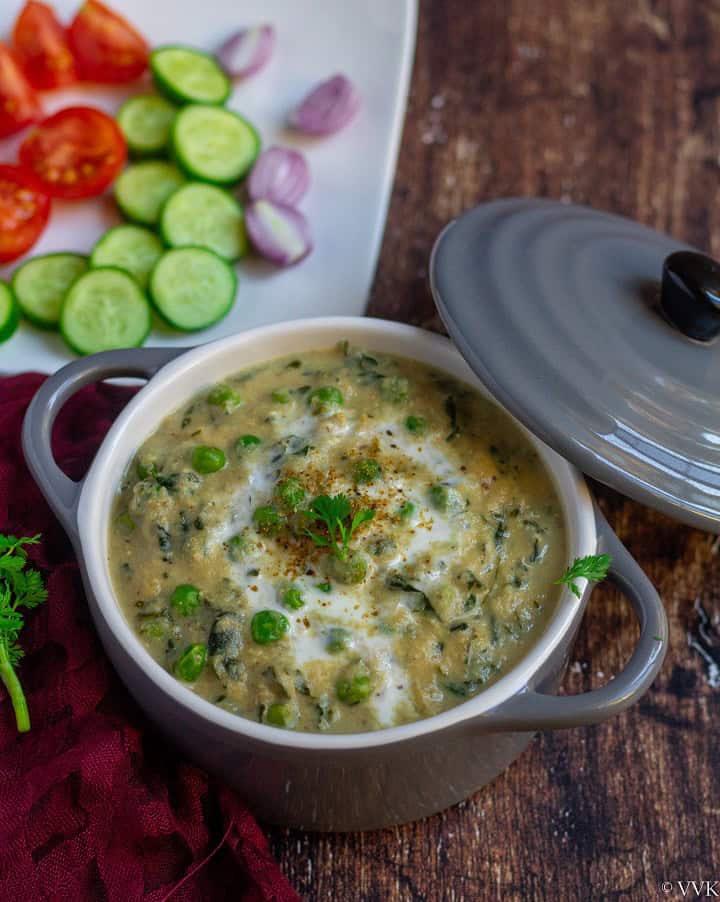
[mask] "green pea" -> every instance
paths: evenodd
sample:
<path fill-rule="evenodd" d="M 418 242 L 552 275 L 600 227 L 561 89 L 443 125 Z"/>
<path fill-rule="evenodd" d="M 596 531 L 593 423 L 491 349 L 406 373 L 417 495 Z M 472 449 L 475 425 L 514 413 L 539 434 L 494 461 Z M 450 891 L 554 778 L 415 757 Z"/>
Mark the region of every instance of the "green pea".
<path fill-rule="evenodd" d="M 333 654 L 339 653 L 347 649 L 351 635 L 350 631 L 342 627 L 331 627 L 328 631 L 325 646 L 327 651 Z"/>
<path fill-rule="evenodd" d="M 215 386 L 210 392 L 207 397 L 207 402 L 211 405 L 220 407 L 228 414 L 244 403 L 243 399 L 239 393 L 226 384 L 221 383 Z"/>
<path fill-rule="evenodd" d="M 207 646 L 202 643 L 196 643 L 186 647 L 176 662 L 174 669 L 176 676 L 187 682 L 193 682 L 197 680 L 202 672 L 207 660 Z"/>
<path fill-rule="evenodd" d="M 405 421 L 405 425 L 408 431 L 414 434 L 425 434 L 427 427 L 427 420 L 421 416 L 409 415 Z"/>
<path fill-rule="evenodd" d="M 328 557 L 327 566 L 330 576 L 342 584 L 349 585 L 362 583 L 367 576 L 368 566 L 368 558 L 360 552 L 356 551 L 349 551 L 342 559 L 335 556 Z"/>
<path fill-rule="evenodd" d="M 327 412 L 336 407 L 342 406 L 344 402 L 342 394 L 336 387 L 330 386 L 324 386 L 316 389 L 309 393 L 308 398 L 308 402 L 313 413 L 317 414 Z"/>
<path fill-rule="evenodd" d="M 194 586 L 190 584 L 181 584 L 175 588 L 170 598 L 171 605 L 183 616 L 190 616 L 197 610 L 200 604 L 200 591 Z"/>
<path fill-rule="evenodd" d="M 431 502 L 436 509 L 445 513 L 454 514 L 462 512 L 466 507 L 466 503 L 463 497 L 457 490 L 442 484 L 436 484 L 431 487 L 429 493 Z"/>
<path fill-rule="evenodd" d="M 143 637 L 148 638 L 157 639 L 164 638 L 168 632 L 169 626 L 167 615 L 163 614 L 155 614 L 138 617 L 138 631 Z"/>
<path fill-rule="evenodd" d="M 409 501 L 405 501 L 399 508 L 398 511 L 398 515 L 402 521 L 406 521 L 410 519 L 414 516 L 416 509 L 415 504 Z"/>
<path fill-rule="evenodd" d="M 409 382 L 407 378 L 399 376 L 390 376 L 382 380 L 380 387 L 380 393 L 383 399 L 395 404 L 403 403 L 408 399 L 409 393 Z"/>
<path fill-rule="evenodd" d="M 238 439 L 235 445 L 235 450 L 240 456 L 256 449 L 262 442 L 260 438 L 251 434 L 245 434 Z"/>
<path fill-rule="evenodd" d="M 291 401 L 291 397 L 290 392 L 286 389 L 277 389 L 272 391 L 271 396 L 273 402 L 281 404 L 286 404 Z"/>
<path fill-rule="evenodd" d="M 280 727 L 293 727 L 297 720 L 297 710 L 291 703 L 273 703 L 267 709 L 265 713 L 265 721 L 269 724 Z"/>
<path fill-rule="evenodd" d="M 249 541 L 246 533 L 240 533 L 233 536 L 228 539 L 226 546 L 229 558 L 236 562 L 242 559 L 249 549 Z"/>
<path fill-rule="evenodd" d="M 213 447 L 200 445 L 193 449 L 191 461 L 194 470 L 199 473 L 204 475 L 216 472 L 224 468 L 226 464 L 226 457 L 224 453 L 221 449 Z"/>
<path fill-rule="evenodd" d="M 305 604 L 301 589 L 297 585 L 291 584 L 283 589 L 280 596 L 281 603 L 288 608 L 296 610 L 302 608 Z"/>
<path fill-rule="evenodd" d="M 130 535 L 135 529 L 136 525 L 134 520 L 129 513 L 125 512 L 116 517 L 115 523 L 117 530 L 124 535 Z"/>
<path fill-rule="evenodd" d="M 382 476 L 382 469 L 379 463 L 373 459 L 364 459 L 355 463 L 353 467 L 353 479 L 356 484 L 366 484 L 374 482 Z"/>
<path fill-rule="evenodd" d="M 347 704 L 352 705 L 362 702 L 368 699 L 372 691 L 369 676 L 363 673 L 359 673 L 349 677 L 339 679 L 336 683 L 335 687 L 338 698 Z"/>
<path fill-rule="evenodd" d="M 296 510 L 302 503 L 305 499 L 306 495 L 304 488 L 300 480 L 295 477 L 289 477 L 276 485 L 274 492 L 274 496 L 280 507 L 289 512 Z"/>
<path fill-rule="evenodd" d="M 267 644 L 278 641 L 289 631 L 290 627 L 289 621 L 282 613 L 271 610 L 264 610 L 256 613 L 253 617 L 251 623 L 251 630 L 252 638 L 259 644 Z"/>
<path fill-rule="evenodd" d="M 257 531 L 268 536 L 274 536 L 278 534 L 283 524 L 283 519 L 276 509 L 272 505 L 257 507 L 253 513 L 253 520 L 256 526 Z"/>

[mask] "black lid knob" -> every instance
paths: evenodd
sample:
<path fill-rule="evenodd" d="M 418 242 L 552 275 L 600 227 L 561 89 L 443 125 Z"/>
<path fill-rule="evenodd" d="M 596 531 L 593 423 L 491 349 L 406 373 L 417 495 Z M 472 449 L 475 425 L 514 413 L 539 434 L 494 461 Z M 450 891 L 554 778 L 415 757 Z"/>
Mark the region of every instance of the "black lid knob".
<path fill-rule="evenodd" d="M 688 337 L 701 341 L 709 341 L 720 333 L 720 264 L 706 255 L 689 251 L 679 251 L 671 254 L 665 259 L 663 266 L 661 297 L 661 306 L 667 318 Z"/>

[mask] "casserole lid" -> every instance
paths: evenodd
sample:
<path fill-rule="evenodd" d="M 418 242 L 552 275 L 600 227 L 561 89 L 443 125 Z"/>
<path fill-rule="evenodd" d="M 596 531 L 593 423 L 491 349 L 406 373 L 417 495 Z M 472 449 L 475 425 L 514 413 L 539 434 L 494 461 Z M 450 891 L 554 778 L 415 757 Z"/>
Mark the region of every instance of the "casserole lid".
<path fill-rule="evenodd" d="M 720 533 L 720 345 L 696 338 L 709 338 L 720 329 L 720 298 L 711 287 L 683 282 L 687 260 L 702 283 L 704 271 L 714 274 L 711 260 L 681 253 L 666 265 L 661 297 L 661 279 L 666 256 L 689 246 L 630 220 L 595 210 L 546 200 L 513 198 L 481 205 L 448 225 L 436 242 L 430 264 L 431 287 L 441 318 L 467 362 L 496 398 L 541 439 L 589 475 L 642 502 L 695 526 Z M 704 309 L 690 309 L 699 296 Z"/>

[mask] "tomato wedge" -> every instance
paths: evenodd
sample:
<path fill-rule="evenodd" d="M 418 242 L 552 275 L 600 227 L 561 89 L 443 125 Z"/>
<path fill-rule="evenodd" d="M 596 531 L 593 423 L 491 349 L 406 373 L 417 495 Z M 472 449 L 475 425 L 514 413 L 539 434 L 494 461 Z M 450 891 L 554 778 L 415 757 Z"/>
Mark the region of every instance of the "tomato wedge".
<path fill-rule="evenodd" d="M 28 0 L 16 21 L 13 32 L 13 43 L 16 55 L 31 85 L 38 89 L 50 89 L 60 87 L 76 81 L 75 63 L 69 45 L 65 29 L 58 20 L 52 8 L 46 4 L 37 0 Z"/>
<path fill-rule="evenodd" d="M 70 26 L 69 33 L 71 46 L 81 77 L 86 80 L 112 84 L 133 81 L 147 68 L 149 47 L 146 41 L 125 19 L 97 0 L 85 0 Z"/>
<path fill-rule="evenodd" d="M 33 246 L 46 226 L 50 211 L 50 199 L 35 186 L 30 176 L 18 166 L 0 165 L 0 263 L 10 262 L 18 258 Z"/>
<path fill-rule="evenodd" d="M 124 164 L 126 157 L 126 144 L 121 131 L 113 119 L 100 110 L 90 107 L 68 107 L 45 119 L 29 134 L 20 147 L 19 156 L 20 162 L 34 177 L 41 188 L 51 196 L 67 199 L 87 198 L 101 193 L 109 186 Z"/>
<path fill-rule="evenodd" d="M 6 45 L 0 43 L 0 137 L 4 137 L 14 134 L 41 117 L 41 108 L 39 100 L 33 89 L 26 78 L 12 53 Z"/>

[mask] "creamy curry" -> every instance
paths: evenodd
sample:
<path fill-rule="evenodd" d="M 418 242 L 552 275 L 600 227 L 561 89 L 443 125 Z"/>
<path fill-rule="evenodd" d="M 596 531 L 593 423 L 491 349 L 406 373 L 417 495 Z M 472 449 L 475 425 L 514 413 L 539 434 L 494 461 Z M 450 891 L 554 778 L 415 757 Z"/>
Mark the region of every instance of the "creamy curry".
<path fill-rule="evenodd" d="M 553 584 L 564 570 L 566 549 L 558 496 L 535 451 L 508 416 L 470 387 L 417 362 L 342 345 L 276 360 L 211 385 L 166 419 L 140 449 L 121 482 L 110 526 L 109 565 L 116 593 L 125 615 L 152 656 L 196 693 L 231 712 L 278 727 L 341 732 L 373 730 L 430 716 L 473 696 L 513 666 L 535 640 L 554 609 L 560 590 Z"/>

